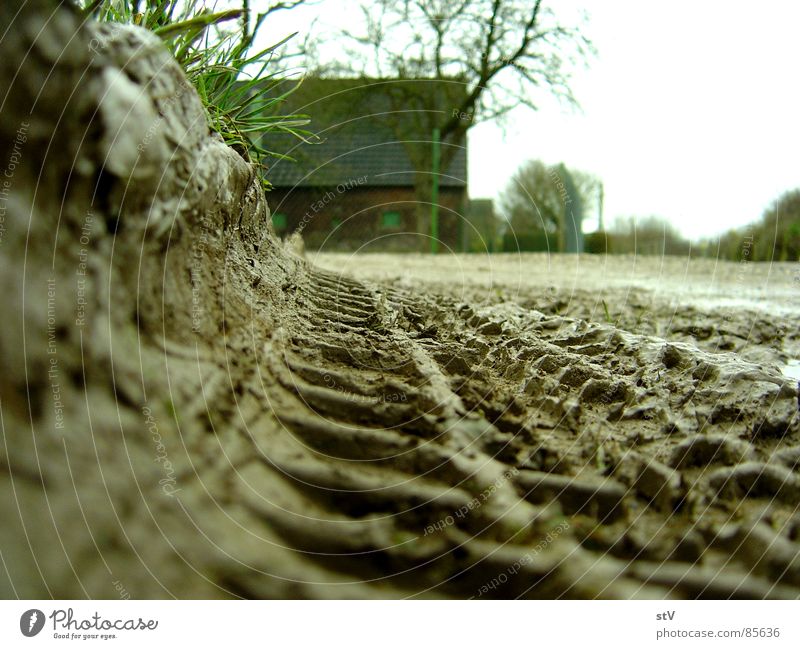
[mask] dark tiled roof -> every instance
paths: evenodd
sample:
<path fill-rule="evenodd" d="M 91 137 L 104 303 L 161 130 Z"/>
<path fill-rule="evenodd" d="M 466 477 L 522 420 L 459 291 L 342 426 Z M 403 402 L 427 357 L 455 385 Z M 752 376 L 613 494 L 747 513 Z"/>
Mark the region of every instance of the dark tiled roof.
<path fill-rule="evenodd" d="M 365 178 L 364 184 L 372 186 L 408 186 L 414 183 L 414 169 L 404 144 L 395 140 L 391 133 L 386 134 L 363 132 L 338 135 L 331 134 L 320 144 L 299 146 L 292 154 L 296 162 L 281 160 L 273 163 L 266 174 L 269 181 L 277 187 L 294 186 L 332 186 L 354 179 Z M 460 146 L 445 174 L 440 177 L 440 184 L 444 186 L 466 186 L 466 149 Z"/>
<path fill-rule="evenodd" d="M 263 140 L 267 148 L 287 152 L 297 161 L 276 160 L 271 163 L 266 177 L 275 187 L 314 186 L 333 186 L 361 178 L 360 184 L 367 186 L 413 186 L 415 169 L 409 154 L 409 147 L 432 147 L 431 133 L 424 133 L 424 127 L 411 125 L 411 120 L 419 117 L 408 112 L 407 124 L 398 129 L 396 120 L 405 118 L 403 112 L 390 110 L 386 84 L 376 84 L 360 90 L 348 101 L 345 93 L 326 93 L 336 81 L 306 80 L 302 93 L 284 108 L 284 112 L 295 111 L 309 114 L 312 120 L 309 128 L 320 136 L 320 144 L 297 143 L 282 135 L 267 135 Z M 467 173 L 467 148 L 444 142 L 441 149 L 456 147 L 456 151 L 446 170 L 441 171 L 440 185 L 450 187 L 466 187 Z"/>

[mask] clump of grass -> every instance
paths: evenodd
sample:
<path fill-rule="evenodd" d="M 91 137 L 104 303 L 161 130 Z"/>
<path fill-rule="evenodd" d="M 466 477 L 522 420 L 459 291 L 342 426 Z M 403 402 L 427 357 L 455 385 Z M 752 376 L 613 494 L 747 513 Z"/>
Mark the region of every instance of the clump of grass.
<path fill-rule="evenodd" d="M 268 158 L 291 159 L 288 155 L 263 147 L 264 135 L 271 133 L 287 133 L 308 143 L 315 136 L 302 128 L 310 122 L 307 115 L 281 115 L 280 106 L 302 81 L 288 83 L 288 89 L 278 92 L 278 87 L 286 87 L 291 75 L 281 70 L 274 70 L 276 51 L 296 34 L 291 35 L 281 41 L 261 50 L 254 50 L 253 45 L 266 13 L 260 16 L 251 31 L 246 8 L 214 12 L 206 8 L 202 0 L 115 0 L 93 0 L 84 6 L 86 13 L 101 21 L 140 25 L 159 35 L 185 70 L 187 77 L 196 89 L 205 107 L 210 128 L 220 134 L 226 143 L 259 168 L 265 190 L 271 187 L 263 176 Z M 225 29 L 226 22 L 242 20 L 236 29 Z"/>
<path fill-rule="evenodd" d="M 603 306 L 605 319 L 607 323 L 611 324 L 615 324 L 610 314 L 608 306 L 605 300 L 601 300 Z"/>

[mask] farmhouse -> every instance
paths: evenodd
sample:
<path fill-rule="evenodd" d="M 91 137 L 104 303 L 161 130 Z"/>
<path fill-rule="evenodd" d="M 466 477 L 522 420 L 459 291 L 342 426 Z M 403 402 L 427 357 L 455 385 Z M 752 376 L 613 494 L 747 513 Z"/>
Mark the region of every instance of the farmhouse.
<path fill-rule="evenodd" d="M 415 92 L 429 104 L 432 92 L 444 108 L 455 104 L 463 91 L 461 86 L 439 81 L 379 81 L 306 79 L 281 110 L 311 116 L 310 128 L 319 138 L 318 143 L 290 143 L 290 154 L 295 161 L 277 160 L 266 172 L 273 189 L 267 195 L 273 214 L 273 228 L 281 237 L 300 230 L 308 248 L 331 250 L 416 250 L 429 248 L 432 129 L 437 113 L 443 116 L 450 111 L 430 111 L 412 98 Z M 441 250 L 460 250 L 470 229 L 465 221 L 468 209 L 466 137 L 459 142 L 441 142 L 443 164 L 438 175 L 438 236 Z M 289 142 L 284 136 L 264 136 L 266 148 Z"/>

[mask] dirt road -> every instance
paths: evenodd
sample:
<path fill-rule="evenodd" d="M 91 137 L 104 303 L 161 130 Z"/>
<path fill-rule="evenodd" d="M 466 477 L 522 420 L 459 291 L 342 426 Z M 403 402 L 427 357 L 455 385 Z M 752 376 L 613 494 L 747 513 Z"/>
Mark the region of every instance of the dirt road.
<path fill-rule="evenodd" d="M 567 515 L 569 539 L 596 556 L 597 567 L 613 558 L 623 562 L 625 575 L 643 583 L 627 593 L 641 596 L 644 585 L 665 587 L 668 594 L 699 596 L 791 596 L 783 585 L 799 585 L 797 506 L 800 501 L 797 370 L 800 294 L 796 265 L 737 264 L 650 258 L 614 258 L 534 255 L 477 257 L 311 255 L 311 260 L 342 278 L 348 275 L 398 291 L 458 315 L 431 329 L 429 350 L 468 412 L 492 423 L 476 440 L 487 455 L 521 471 L 515 480 L 532 503 Z M 545 584 L 539 581 L 525 589 L 499 589 L 504 593 L 529 594 Z M 587 581 L 565 586 L 561 576 L 550 581 L 586 594 Z M 607 586 L 598 587 L 592 596 L 611 596 Z"/>
<path fill-rule="evenodd" d="M 18 123 L 31 121 L 30 137 L 5 216 L 0 283 L 10 318 L 0 330 L 0 399 L 4 440 L 0 447 L 0 597 L 262 597 L 269 598 L 378 597 L 708 597 L 795 598 L 800 595 L 798 382 L 784 375 L 797 353 L 798 310 L 793 268 L 633 259 L 515 257 L 297 257 L 271 232 L 269 206 L 254 168 L 209 131 L 203 104 L 156 35 L 134 26 L 109 33 L 65 11 L 28 13 L 0 67 L 15 84 L 0 124 L 0 143 L 13 143 Z M 94 37 L 111 43 L 97 59 L 87 45 Z M 86 115 L 99 115 L 86 137 Z M 65 49 L 53 60 L 55 42 Z"/>
<path fill-rule="evenodd" d="M 749 359 L 780 368 L 785 375 L 800 380 L 800 263 L 751 263 L 674 257 L 535 254 L 459 255 L 413 255 L 309 253 L 309 259 L 324 268 L 362 279 L 385 282 L 413 290 L 430 290 L 462 300 L 485 304 L 512 302 L 541 312 L 598 322 L 608 322 L 634 333 L 694 343 L 707 351 L 733 351 Z"/>

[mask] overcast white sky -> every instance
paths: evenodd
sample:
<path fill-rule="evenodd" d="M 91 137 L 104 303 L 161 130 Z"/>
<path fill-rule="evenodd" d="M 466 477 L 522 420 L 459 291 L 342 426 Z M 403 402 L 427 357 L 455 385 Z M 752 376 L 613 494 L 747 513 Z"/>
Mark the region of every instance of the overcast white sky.
<path fill-rule="evenodd" d="M 591 17 L 585 31 L 599 50 L 589 69 L 576 74 L 573 85 L 582 113 L 548 101 L 537 113 L 522 109 L 512 114 L 505 127 L 482 123 L 471 130 L 469 138 L 469 185 L 471 197 L 497 197 L 517 167 L 527 159 L 538 158 L 550 163 L 560 162 L 595 173 L 605 181 L 605 223 L 619 216 L 660 214 L 690 237 L 710 235 L 756 219 L 783 191 L 800 186 L 800 2 L 767 0 L 756 3 L 724 1 L 563 0 L 549 5 L 585 9 Z M 283 14 L 270 28 L 270 36 L 306 23 L 307 17 L 318 16 L 324 24 L 353 20 L 354 2 L 323 0 L 312 7 Z"/>

